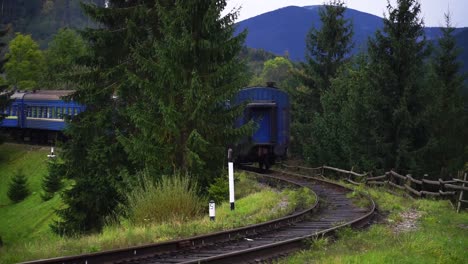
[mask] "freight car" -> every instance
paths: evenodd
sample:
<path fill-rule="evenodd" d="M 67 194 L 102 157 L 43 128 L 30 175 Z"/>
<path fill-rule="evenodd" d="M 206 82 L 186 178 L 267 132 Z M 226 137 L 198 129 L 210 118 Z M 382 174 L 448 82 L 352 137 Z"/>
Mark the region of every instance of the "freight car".
<path fill-rule="evenodd" d="M 251 87 L 242 89 L 236 96 L 235 100 L 235 104 L 247 103 L 243 116 L 237 120 L 236 125 L 238 128 L 253 119 L 256 124 L 253 134 L 243 139 L 235 148 L 236 163 L 247 163 L 258 162 L 260 168 L 268 169 L 278 159 L 282 159 L 286 157 L 289 144 L 290 134 L 290 106 L 289 97 L 286 92 L 274 87 L 274 83 L 269 83 L 267 87 Z"/>
<path fill-rule="evenodd" d="M 85 110 L 85 107 L 73 101 L 64 101 L 63 97 L 72 94 L 73 90 L 35 90 L 37 91 L 16 92 L 11 96 L 12 102 L 9 107 L 3 109 L 3 113 L 6 117 L 0 124 L 1 128 L 10 132 L 16 139 L 28 141 L 33 139 L 43 143 L 49 142 L 54 140 L 66 126 L 65 118 L 71 118 L 76 115 Z"/>

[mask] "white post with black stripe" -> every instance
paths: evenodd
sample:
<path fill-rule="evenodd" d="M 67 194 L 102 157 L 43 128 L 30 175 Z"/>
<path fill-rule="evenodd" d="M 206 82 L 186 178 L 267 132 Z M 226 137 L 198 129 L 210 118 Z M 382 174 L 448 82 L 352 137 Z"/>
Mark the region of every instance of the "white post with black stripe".
<path fill-rule="evenodd" d="M 209 203 L 209 216 L 211 221 L 215 221 L 215 203 L 212 199 Z"/>
<path fill-rule="evenodd" d="M 230 148 L 228 151 L 228 166 L 229 184 L 229 188 L 230 206 L 231 210 L 234 210 L 235 208 L 235 203 L 234 184 L 234 169 L 232 153 L 232 149 Z"/>

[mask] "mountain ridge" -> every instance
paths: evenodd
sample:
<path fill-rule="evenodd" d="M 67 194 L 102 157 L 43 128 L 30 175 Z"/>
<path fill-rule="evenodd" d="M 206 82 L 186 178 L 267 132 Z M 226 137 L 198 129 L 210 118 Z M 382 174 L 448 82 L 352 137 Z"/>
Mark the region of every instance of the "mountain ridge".
<path fill-rule="evenodd" d="M 291 60 L 298 61 L 304 61 L 306 46 L 305 42 L 307 34 L 312 26 L 320 28 L 321 24 L 319 14 L 320 5 L 313 5 L 304 7 L 294 6 L 284 7 L 276 10 L 264 13 L 237 23 L 237 32 L 247 29 L 249 34 L 246 39 L 245 45 L 250 48 L 261 49 L 280 55 L 288 55 Z M 373 36 L 376 31 L 383 28 L 383 18 L 360 11 L 348 8 L 345 13 L 345 18 L 353 21 L 355 34 L 353 40 L 355 43 L 352 53 L 356 53 L 361 50 L 366 50 L 368 38 Z M 441 34 L 439 27 L 425 27 L 426 38 L 430 41 L 437 39 Z M 468 28 L 457 28 L 454 35 L 458 36 L 461 33 L 465 34 Z M 462 53 L 467 53 L 468 58 L 468 49 Z M 464 40 L 465 38 L 459 38 Z"/>

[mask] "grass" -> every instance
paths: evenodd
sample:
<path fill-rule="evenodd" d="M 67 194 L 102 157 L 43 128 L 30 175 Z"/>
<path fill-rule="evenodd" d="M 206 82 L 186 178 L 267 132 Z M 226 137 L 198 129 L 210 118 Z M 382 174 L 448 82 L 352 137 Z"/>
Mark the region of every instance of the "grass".
<path fill-rule="evenodd" d="M 15 248 L 10 248 L 1 253 L 0 261 L 11 263 L 35 259 L 94 252 L 105 250 L 159 242 L 229 229 L 271 220 L 291 213 L 295 210 L 295 206 L 304 203 L 304 199 L 311 201 L 315 199 L 311 193 L 303 190 L 296 190 L 302 194 L 297 196 L 296 191 L 289 190 L 278 191 L 263 187 L 262 191 L 251 194 L 236 201 L 236 210 L 231 212 L 229 202 L 216 207 L 216 221 L 210 221 L 207 215 L 187 221 L 174 221 L 157 224 L 135 225 L 129 221 L 125 221 L 118 225 L 108 225 L 101 234 L 85 236 L 78 238 L 56 238 L 52 240 L 45 240 L 41 239 L 19 245 Z"/>
<path fill-rule="evenodd" d="M 0 146 L 0 231 L 4 244 L 0 249 L 0 263 L 14 263 L 29 260 L 94 252 L 131 246 L 164 241 L 229 229 L 271 220 L 291 213 L 297 208 L 313 203 L 315 197 L 306 189 L 277 191 L 261 185 L 248 175 L 240 174 L 239 180 L 236 184 L 236 210 L 231 212 L 229 203 L 216 205 L 216 221 L 209 221 L 206 204 L 202 215 L 190 218 L 172 218 L 168 221 L 139 224 L 124 218 L 120 223 L 110 224 L 106 226 L 102 233 L 88 236 L 65 238 L 54 235 L 48 226 L 54 218 L 54 209 L 63 205 L 58 195 L 45 203 L 40 197 L 42 176 L 47 172 L 46 159 L 49 149 L 24 145 L 4 144 Z M 8 182 L 16 170 L 21 168 L 27 177 L 32 194 L 23 201 L 16 204 L 11 203 L 6 196 Z"/>
<path fill-rule="evenodd" d="M 41 189 L 41 180 L 43 176 L 47 171 L 47 167 L 46 162 L 49 149 L 44 147 L 40 147 L 5 143 L 0 146 L 0 232 L 3 242 L 6 246 L 14 244 L 18 242 L 41 238 L 48 238 L 52 235 L 48 226 L 53 217 L 53 212 L 55 208 L 61 205 L 60 199 L 56 197 L 44 203 L 40 197 Z M 31 194 L 24 200 L 16 204 L 12 203 L 6 195 L 11 178 L 18 169 L 22 169 L 28 180 L 28 184 Z"/>
<path fill-rule="evenodd" d="M 283 263 L 425 263 L 465 263 L 468 259 L 468 212 L 457 214 L 448 201 L 424 200 L 411 200 L 407 198 L 391 194 L 380 188 L 373 189 L 367 188 L 361 190 L 371 195 L 379 206 L 380 211 L 386 215 L 385 219 L 380 223 L 372 225 L 368 230 L 359 230 L 345 229 L 338 232 L 338 238 L 333 244 L 329 238 L 316 239 L 310 242 L 310 250 L 302 251 L 280 262 Z M 410 211 L 418 212 L 421 216 L 416 222 L 416 229 L 402 232 L 400 227 L 406 220 L 401 213 Z"/>

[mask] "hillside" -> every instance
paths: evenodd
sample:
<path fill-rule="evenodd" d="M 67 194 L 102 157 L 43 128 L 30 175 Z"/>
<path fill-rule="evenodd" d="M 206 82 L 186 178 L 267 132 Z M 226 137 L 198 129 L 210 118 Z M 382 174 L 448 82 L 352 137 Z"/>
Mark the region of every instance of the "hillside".
<path fill-rule="evenodd" d="M 281 55 L 288 53 L 291 59 L 296 60 L 304 60 L 305 40 L 309 29 L 313 26 L 320 28 L 321 24 L 318 12 L 320 6 L 311 6 L 303 7 L 289 6 L 242 21 L 238 23 L 238 32 L 247 29 L 249 33 L 246 41 L 246 45 L 251 48 L 262 49 Z M 383 28 L 383 21 L 380 17 L 348 8 L 344 16 L 354 22 L 354 38 L 355 46 L 353 52 L 365 49 L 368 38 L 372 36 L 377 30 Z M 425 29 L 427 38 L 433 40 L 440 36 L 440 28 L 434 27 L 429 27 Z M 456 35 L 465 30 L 465 28 L 455 30 Z M 463 55 L 468 57 L 468 51 Z M 459 46 L 468 46 L 462 43 Z"/>
<path fill-rule="evenodd" d="M 461 49 L 461 53 L 459 58 L 463 65 L 464 72 L 468 72 L 468 29 L 464 29 L 463 31 L 459 32 L 456 36 L 456 38 L 458 45 Z"/>

